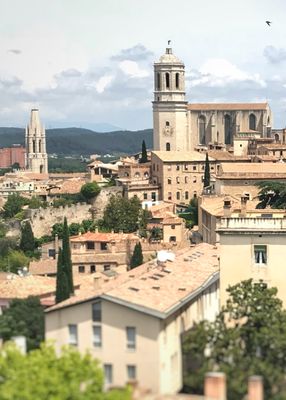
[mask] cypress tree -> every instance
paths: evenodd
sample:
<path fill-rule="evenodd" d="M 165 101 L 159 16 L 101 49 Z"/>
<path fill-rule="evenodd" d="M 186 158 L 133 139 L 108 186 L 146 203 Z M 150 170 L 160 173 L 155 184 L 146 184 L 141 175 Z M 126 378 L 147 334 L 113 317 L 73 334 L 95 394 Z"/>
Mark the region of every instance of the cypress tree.
<path fill-rule="evenodd" d="M 69 290 L 70 295 L 74 292 L 73 283 L 72 265 L 71 256 L 70 246 L 69 235 L 69 231 L 66 216 L 64 219 L 63 233 L 62 242 L 62 262 L 65 272 L 67 279 Z"/>
<path fill-rule="evenodd" d="M 21 226 L 21 233 L 20 248 L 23 252 L 27 253 L 28 252 L 32 253 L 34 251 L 35 247 L 35 242 L 33 233 L 30 222 L 28 221 Z"/>
<path fill-rule="evenodd" d="M 148 162 L 147 153 L 146 147 L 145 140 L 143 140 L 142 145 L 142 152 L 141 156 L 140 163 L 144 163 Z"/>
<path fill-rule="evenodd" d="M 62 250 L 63 249 L 59 248 L 59 251 L 57 263 L 57 267 L 56 288 L 56 303 L 58 303 L 70 297 L 70 293 L 68 281 L 64 265 L 63 264 L 63 256 Z"/>
<path fill-rule="evenodd" d="M 204 187 L 206 187 L 210 186 L 210 168 L 208 156 L 208 153 L 206 153 L 205 167 L 204 172 Z"/>
<path fill-rule="evenodd" d="M 143 256 L 141 243 L 140 242 L 136 244 L 134 248 L 133 254 L 131 258 L 130 265 L 130 269 L 132 269 L 142 264 L 143 264 Z"/>

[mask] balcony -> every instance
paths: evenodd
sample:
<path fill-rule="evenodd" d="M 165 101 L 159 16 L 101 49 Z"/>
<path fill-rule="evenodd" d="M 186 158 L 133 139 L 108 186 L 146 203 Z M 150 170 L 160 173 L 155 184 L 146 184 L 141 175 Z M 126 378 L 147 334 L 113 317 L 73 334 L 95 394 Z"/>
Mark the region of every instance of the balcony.
<path fill-rule="evenodd" d="M 286 234 L 286 218 L 222 218 L 217 226 L 217 230 L 219 233 L 225 231 L 244 231 L 244 233 L 248 231 L 255 232 L 261 231 L 270 232 L 285 231 Z"/>

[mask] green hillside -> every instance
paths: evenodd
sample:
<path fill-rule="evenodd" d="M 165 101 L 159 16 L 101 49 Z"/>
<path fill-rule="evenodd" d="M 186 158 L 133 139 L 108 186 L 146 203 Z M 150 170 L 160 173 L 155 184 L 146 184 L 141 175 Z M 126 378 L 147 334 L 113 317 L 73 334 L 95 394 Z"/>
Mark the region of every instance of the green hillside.
<path fill-rule="evenodd" d="M 63 155 L 82 155 L 114 153 L 134 153 L 141 150 L 142 141 L 145 140 L 147 148 L 152 148 L 152 129 L 136 131 L 119 131 L 103 133 L 95 132 L 91 130 L 79 128 L 64 128 L 62 129 L 46 129 L 47 150 L 49 154 L 55 153 Z M 0 147 L 8 147 L 15 143 L 24 144 L 24 129 L 18 128 L 12 128 L 0 127 Z"/>

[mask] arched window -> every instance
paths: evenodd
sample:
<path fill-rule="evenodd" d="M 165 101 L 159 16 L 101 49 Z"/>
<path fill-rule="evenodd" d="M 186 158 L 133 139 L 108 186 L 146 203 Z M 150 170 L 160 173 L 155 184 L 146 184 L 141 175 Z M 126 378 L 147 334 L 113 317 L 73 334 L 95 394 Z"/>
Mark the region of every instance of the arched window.
<path fill-rule="evenodd" d="M 252 130 L 256 130 L 256 118 L 254 114 L 250 114 L 249 117 L 249 129 Z"/>
<path fill-rule="evenodd" d="M 135 172 L 135 173 L 134 177 L 137 178 L 141 177 L 140 176 L 140 173 L 139 172 Z"/>
<path fill-rule="evenodd" d="M 39 149 L 40 154 L 42 152 L 41 149 L 41 140 L 39 140 L 39 145 L 38 143 Z"/>
<path fill-rule="evenodd" d="M 275 136 L 275 142 L 278 143 L 279 143 L 279 134 L 276 133 Z"/>
<path fill-rule="evenodd" d="M 161 90 L 161 80 L 160 73 L 157 73 L 157 89 L 160 90 Z"/>
<path fill-rule="evenodd" d="M 185 193 L 185 200 L 189 200 L 189 193 L 187 190 Z"/>
<path fill-rule="evenodd" d="M 188 176 L 185 176 L 185 182 L 187 185 L 188 181 Z"/>
<path fill-rule="evenodd" d="M 180 181 L 180 177 L 176 177 L 176 183 L 178 183 L 179 185 Z"/>
<path fill-rule="evenodd" d="M 170 89 L 170 76 L 168 72 L 165 74 L 166 82 L 166 88 L 169 89 Z"/>
<path fill-rule="evenodd" d="M 170 143 L 168 141 L 166 144 L 166 151 L 170 151 L 171 149 Z"/>
<path fill-rule="evenodd" d="M 32 143 L 33 143 L 33 153 L 37 152 L 36 151 L 36 142 L 34 139 Z"/>
<path fill-rule="evenodd" d="M 225 115 L 224 120 L 224 128 L 225 140 L 225 144 L 232 144 L 232 136 L 231 123 L 231 119 L 230 115 Z"/>
<path fill-rule="evenodd" d="M 167 180 L 168 184 L 172 184 L 172 180 L 171 177 L 167 177 L 169 178 Z"/>
<path fill-rule="evenodd" d="M 176 73 L 175 77 L 176 89 L 179 89 L 179 83 L 180 79 L 179 78 L 179 73 Z"/>
<path fill-rule="evenodd" d="M 201 115 L 198 120 L 199 128 L 199 143 L 202 144 L 206 144 L 206 117 Z"/>

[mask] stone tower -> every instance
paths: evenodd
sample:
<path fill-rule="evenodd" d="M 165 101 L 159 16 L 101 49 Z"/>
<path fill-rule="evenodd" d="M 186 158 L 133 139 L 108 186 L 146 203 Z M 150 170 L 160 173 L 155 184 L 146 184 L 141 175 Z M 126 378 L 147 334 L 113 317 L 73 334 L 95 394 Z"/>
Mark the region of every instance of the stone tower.
<path fill-rule="evenodd" d="M 185 99 L 185 66 L 172 52 L 172 48 L 167 46 L 165 54 L 160 57 L 159 61 L 154 63 L 154 90 L 153 113 L 153 142 L 154 150 L 189 150 L 188 135 L 188 130 L 187 103 Z"/>
<path fill-rule="evenodd" d="M 45 128 L 41 125 L 39 117 L 39 109 L 32 109 L 31 112 L 30 122 L 26 129 L 25 139 L 26 153 L 26 169 L 33 172 L 38 173 L 48 173 L 48 156 L 46 152 L 46 145 Z"/>

